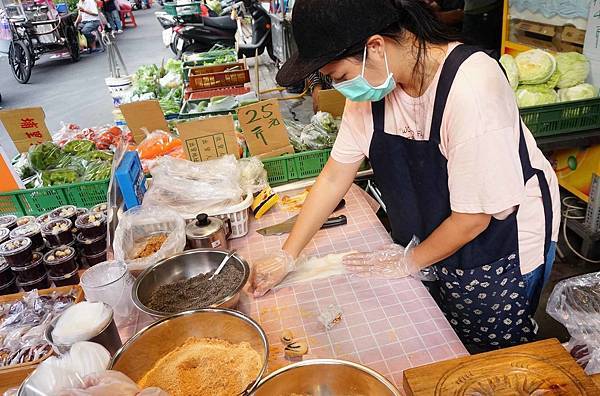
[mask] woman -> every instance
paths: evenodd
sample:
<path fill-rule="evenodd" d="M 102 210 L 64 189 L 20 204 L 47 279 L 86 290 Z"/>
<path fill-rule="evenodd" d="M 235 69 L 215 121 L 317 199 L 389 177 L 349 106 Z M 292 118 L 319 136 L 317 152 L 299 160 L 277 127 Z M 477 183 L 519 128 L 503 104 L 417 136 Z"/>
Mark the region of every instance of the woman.
<path fill-rule="evenodd" d="M 537 147 L 531 134 L 521 122 L 513 93 L 497 63 L 482 52 L 454 41 L 421 0 L 298 0 L 294 8 L 293 31 L 300 52 L 284 65 L 276 77 L 279 84 L 288 85 L 304 78 L 316 69 L 332 78 L 334 87 L 348 98 L 342 124 L 329 161 L 311 190 L 293 230 L 281 250 L 257 262 L 253 284 L 255 295 L 262 295 L 295 268 L 296 258 L 348 190 L 363 159 L 369 158 L 386 206 L 395 244 L 373 252 L 354 254 L 344 260 L 347 269 L 362 276 L 401 277 L 418 274 L 427 268 L 434 279 L 430 291 L 465 345 L 472 348 L 491 349 L 532 340 L 536 327 L 533 318 L 544 279 L 552 265 L 559 223 L 558 184 L 550 166 Z"/>

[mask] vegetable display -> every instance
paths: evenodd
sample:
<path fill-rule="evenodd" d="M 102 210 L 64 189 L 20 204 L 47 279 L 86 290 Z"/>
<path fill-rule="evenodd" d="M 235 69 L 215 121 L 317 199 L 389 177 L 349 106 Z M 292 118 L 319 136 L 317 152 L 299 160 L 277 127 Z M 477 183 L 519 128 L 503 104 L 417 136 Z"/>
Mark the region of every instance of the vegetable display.
<path fill-rule="evenodd" d="M 184 65 L 204 66 L 224 64 L 236 62 L 238 58 L 235 49 L 226 47 L 219 45 L 214 45 L 208 52 L 189 54 L 184 55 Z"/>
<path fill-rule="evenodd" d="M 133 77 L 133 90 L 131 96 L 124 98 L 124 102 L 132 102 L 151 99 L 158 99 L 161 107 L 165 115 L 178 114 L 182 101 L 183 96 L 182 83 L 182 62 L 173 59 L 169 59 L 164 66 L 160 67 L 156 65 L 144 65 L 138 68 Z"/>
<path fill-rule="evenodd" d="M 520 53 L 514 58 L 508 54 L 502 55 L 500 62 L 507 75 L 509 82 L 515 93 L 519 108 L 577 100 L 590 99 L 598 96 L 598 89 L 592 85 L 584 83 L 587 79 L 590 71 L 589 60 L 583 55 L 575 52 L 561 53 L 554 55 L 542 50 L 536 49 Z"/>
<path fill-rule="evenodd" d="M 315 150 L 331 148 L 337 136 L 341 120 L 335 119 L 330 113 L 324 112 L 319 112 L 311 118 L 311 123 L 306 125 L 290 120 L 286 120 L 285 123 L 288 130 L 288 134 L 290 141 L 296 152 L 311 150 Z"/>

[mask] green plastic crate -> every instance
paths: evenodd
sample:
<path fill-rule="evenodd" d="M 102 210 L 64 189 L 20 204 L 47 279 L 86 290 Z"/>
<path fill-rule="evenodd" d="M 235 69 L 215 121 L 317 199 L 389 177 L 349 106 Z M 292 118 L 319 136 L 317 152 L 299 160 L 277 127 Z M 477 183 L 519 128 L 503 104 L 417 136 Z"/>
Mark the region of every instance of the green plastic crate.
<path fill-rule="evenodd" d="M 17 190 L 5 193 L 0 193 L 0 214 L 14 214 L 19 216 L 30 215 L 37 216 L 50 211 L 60 206 L 67 205 L 74 205 L 78 207 L 85 207 L 89 208 L 97 204 L 107 201 L 107 196 L 109 180 L 102 181 L 82 182 L 68 185 L 47 187 L 32 189 Z"/>
<path fill-rule="evenodd" d="M 271 186 L 275 186 L 297 180 L 314 177 L 318 176 L 329 158 L 331 149 L 324 149 L 291 154 L 262 160 L 268 175 L 268 181 Z"/>
<path fill-rule="evenodd" d="M 165 11 L 170 15 L 175 16 L 180 16 L 196 14 L 201 14 L 201 2 L 193 2 L 182 4 L 175 4 L 175 2 L 164 2 L 164 7 Z"/>
<path fill-rule="evenodd" d="M 521 116 L 524 122 L 535 137 L 544 137 L 570 133 L 593 129 L 600 128 L 600 98 L 594 98 L 585 100 L 558 103 L 548 105 L 528 107 L 520 110 Z"/>

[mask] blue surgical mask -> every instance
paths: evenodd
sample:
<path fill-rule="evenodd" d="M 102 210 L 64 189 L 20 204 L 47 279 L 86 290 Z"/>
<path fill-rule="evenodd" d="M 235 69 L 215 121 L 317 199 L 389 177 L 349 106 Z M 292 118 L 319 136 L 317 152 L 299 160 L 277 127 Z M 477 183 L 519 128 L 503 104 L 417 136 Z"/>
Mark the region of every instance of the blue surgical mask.
<path fill-rule="evenodd" d="M 332 86 L 348 99 L 355 102 L 364 102 L 368 101 L 372 102 L 376 102 L 381 100 L 395 89 L 396 85 L 393 75 L 389 70 L 386 53 L 384 52 L 385 65 L 388 76 L 385 82 L 377 87 L 373 87 L 366 79 L 364 76 L 367 51 L 367 47 L 365 47 L 362 68 L 362 74 L 350 80 L 339 83 L 333 83 Z"/>

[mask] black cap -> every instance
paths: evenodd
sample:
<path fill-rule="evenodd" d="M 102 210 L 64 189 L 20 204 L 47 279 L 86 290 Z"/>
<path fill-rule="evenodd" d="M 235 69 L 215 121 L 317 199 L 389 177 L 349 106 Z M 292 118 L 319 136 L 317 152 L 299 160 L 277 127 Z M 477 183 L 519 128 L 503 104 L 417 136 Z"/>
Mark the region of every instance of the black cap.
<path fill-rule="evenodd" d="M 298 49 L 285 63 L 276 76 L 277 83 L 282 86 L 291 86 L 301 81 L 314 72 L 340 56 L 349 48 L 365 40 L 372 35 L 377 33 L 399 20 L 399 12 L 390 0 L 297 0 L 294 6 L 292 14 L 292 30 Z"/>

